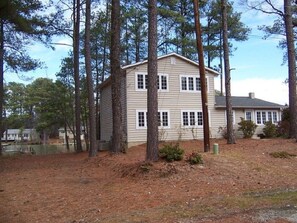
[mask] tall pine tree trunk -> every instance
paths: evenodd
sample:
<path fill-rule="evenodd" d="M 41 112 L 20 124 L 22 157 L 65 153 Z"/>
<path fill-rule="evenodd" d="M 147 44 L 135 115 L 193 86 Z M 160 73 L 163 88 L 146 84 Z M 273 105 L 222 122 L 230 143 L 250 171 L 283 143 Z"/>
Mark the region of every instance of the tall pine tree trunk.
<path fill-rule="evenodd" d="M 285 23 L 286 38 L 287 50 L 288 60 L 289 92 L 289 100 L 290 122 L 290 137 L 293 138 L 297 138 L 296 123 L 297 125 L 296 114 L 297 110 L 296 103 L 296 59 L 295 54 L 294 35 L 293 30 L 292 13 L 292 9 L 291 0 L 284 0 L 284 7 L 285 19 L 284 17 Z"/>
<path fill-rule="evenodd" d="M 146 161 L 158 161 L 158 89 L 157 83 L 158 77 L 157 54 L 157 0 L 149 0 L 148 7 L 148 17 L 149 21 L 148 36 L 148 81 L 147 104 L 148 114 L 147 121 L 147 142 L 146 157 Z"/>
<path fill-rule="evenodd" d="M 228 36 L 227 15 L 227 0 L 222 0 L 222 14 L 223 34 L 223 44 L 224 58 L 225 78 L 226 101 L 227 124 L 227 143 L 230 144 L 234 144 L 235 142 L 235 138 L 233 128 L 233 115 L 232 111 L 231 92 L 231 77 L 230 72 L 229 51 Z"/>
<path fill-rule="evenodd" d="M 4 26 L 3 21 L 4 20 L 0 19 L 0 135 L 2 139 L 2 134 L 4 130 L 3 127 L 3 118 L 2 113 L 3 115 L 4 93 L 4 88 L 3 84 L 4 80 L 4 65 L 3 67 L 4 61 Z M 0 155 L 2 152 L 2 143 L 0 139 Z"/>
<path fill-rule="evenodd" d="M 82 152 L 81 135 L 81 113 L 80 92 L 80 87 L 79 66 L 79 41 L 80 21 L 80 0 L 74 0 L 74 29 L 74 43 L 73 48 L 74 54 L 73 52 L 74 60 L 74 70 L 75 90 L 75 117 L 76 131 L 75 129 L 76 135 L 75 133 L 76 141 L 76 151 L 78 152 Z"/>
<path fill-rule="evenodd" d="M 86 11 L 85 32 L 85 58 L 86 74 L 87 82 L 88 98 L 89 120 L 89 133 L 88 135 L 90 144 L 89 157 L 92 157 L 96 156 L 97 151 L 96 130 L 96 125 L 95 106 L 94 93 L 93 82 L 92 73 L 91 62 L 91 58 L 90 37 L 90 24 L 91 10 L 90 8 L 91 4 L 91 0 L 86 0 Z"/>
<path fill-rule="evenodd" d="M 120 56 L 121 52 L 120 51 L 120 0 L 112 0 L 111 21 L 111 55 L 110 59 L 111 63 L 111 68 L 112 90 L 112 98 L 113 124 L 112 145 L 111 152 L 118 153 L 122 151 L 122 147 L 123 131 L 122 123 L 121 92 L 121 77 Z"/>

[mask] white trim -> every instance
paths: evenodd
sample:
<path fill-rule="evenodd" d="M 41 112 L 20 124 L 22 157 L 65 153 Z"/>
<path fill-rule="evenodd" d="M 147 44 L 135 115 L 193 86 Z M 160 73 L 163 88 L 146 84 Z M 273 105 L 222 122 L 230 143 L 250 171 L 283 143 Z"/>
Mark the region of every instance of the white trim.
<path fill-rule="evenodd" d="M 236 114 L 235 110 L 232 110 L 232 114 L 233 118 L 232 123 L 234 125 L 238 124 L 236 122 Z M 225 122 L 227 126 L 227 110 L 225 110 Z"/>
<path fill-rule="evenodd" d="M 136 120 L 136 129 L 147 129 L 147 110 L 136 110 L 135 116 Z M 158 110 L 158 114 L 160 111 L 161 126 L 160 124 L 159 128 L 167 129 L 170 129 L 170 111 L 168 110 Z M 139 126 L 139 122 L 138 115 L 141 112 L 145 113 L 144 114 L 144 126 Z M 162 117 L 162 113 L 164 113 L 167 112 L 168 124 L 168 126 L 163 126 Z"/>
<path fill-rule="evenodd" d="M 196 78 L 199 78 L 200 80 L 200 75 L 192 75 L 186 74 L 182 74 L 180 75 L 179 76 L 179 82 L 180 92 L 193 93 L 198 93 L 196 92 L 200 93 L 201 91 L 202 90 L 197 90 Z M 186 85 L 187 83 L 186 89 L 187 87 L 187 90 L 183 90 L 182 87 L 182 79 L 184 76 L 187 80 Z M 193 78 L 193 90 L 189 90 L 189 78 Z M 210 78 L 206 77 L 206 83 L 207 91 L 209 94 L 209 79 Z"/>
<path fill-rule="evenodd" d="M 275 124 L 277 124 L 280 120 L 280 115 L 279 111 L 275 110 L 255 110 L 254 114 L 255 116 L 255 123 L 260 126 L 264 126 L 265 124 L 265 122 L 269 121 L 268 113 L 271 112 L 272 123 Z M 257 112 L 260 112 L 260 120 L 261 118 L 260 122 L 262 123 L 258 123 L 257 116 Z M 264 123 L 263 118 L 263 112 L 265 115 L 265 119 L 266 119 Z M 276 115 L 276 122 L 273 117 L 275 113 Z"/>
<path fill-rule="evenodd" d="M 159 60 L 167 57 L 171 57 L 174 56 L 179 58 L 190 63 L 191 64 L 196 65 L 194 66 L 199 66 L 199 64 L 198 63 L 191 60 L 187 58 L 176 53 L 169 53 L 171 54 L 164 55 L 157 58 Z M 133 64 L 127 65 L 122 67 L 122 69 L 126 69 L 134 67 L 140 65 L 145 64 L 149 61 L 148 60 L 144 60 L 146 61 L 138 62 Z M 217 76 L 219 75 L 219 72 L 216 71 L 210 68 L 206 67 L 205 66 L 205 70 Z"/>
<path fill-rule="evenodd" d="M 181 127 L 184 128 L 192 128 L 194 127 L 199 128 L 203 128 L 203 112 L 200 110 L 181 110 L 180 116 L 181 118 Z M 190 125 L 190 112 L 193 112 L 195 117 L 194 116 L 195 122 L 195 124 L 194 125 Z M 188 125 L 184 125 L 183 113 L 186 112 L 188 116 Z M 202 125 L 198 125 L 197 120 L 198 122 L 198 112 L 202 114 Z"/>
<path fill-rule="evenodd" d="M 254 121 L 254 116 L 253 118 L 254 115 L 252 110 L 246 110 L 244 111 L 245 119 L 246 121 L 247 119 L 246 113 L 249 112 L 251 113 L 251 121 L 255 122 Z"/>
<path fill-rule="evenodd" d="M 145 92 L 147 91 L 146 84 L 147 86 L 146 81 L 146 76 L 149 75 L 145 72 L 135 72 L 135 91 L 145 91 Z M 169 92 L 169 75 L 166 73 L 158 73 L 158 75 L 159 87 L 158 92 Z M 143 84 L 144 88 L 143 89 L 139 89 L 138 86 L 138 75 L 142 75 L 143 77 Z M 167 89 L 161 89 L 162 87 L 162 76 L 165 76 L 166 78 L 166 85 Z"/>

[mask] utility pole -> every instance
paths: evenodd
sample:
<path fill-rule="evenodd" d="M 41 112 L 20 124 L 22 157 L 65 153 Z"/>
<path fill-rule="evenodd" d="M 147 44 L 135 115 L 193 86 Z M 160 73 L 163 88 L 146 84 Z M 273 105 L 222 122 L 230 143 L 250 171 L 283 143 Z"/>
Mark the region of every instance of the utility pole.
<path fill-rule="evenodd" d="M 199 5 L 198 0 L 194 0 L 194 11 L 195 23 L 196 41 L 198 54 L 199 64 L 200 81 L 201 85 L 201 94 L 202 102 L 203 122 L 204 143 L 204 152 L 209 152 L 210 150 L 210 144 L 209 127 L 208 106 L 207 91 L 206 86 L 205 69 L 203 51 L 203 47 L 202 43 L 200 19 L 199 10 Z"/>

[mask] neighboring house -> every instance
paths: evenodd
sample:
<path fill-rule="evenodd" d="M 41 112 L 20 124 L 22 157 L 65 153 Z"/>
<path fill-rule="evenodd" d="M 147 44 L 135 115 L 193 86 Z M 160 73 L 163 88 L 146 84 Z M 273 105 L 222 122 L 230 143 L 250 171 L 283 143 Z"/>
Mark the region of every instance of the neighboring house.
<path fill-rule="evenodd" d="M 40 139 L 35 129 L 7 129 L 3 134 L 2 138 L 1 136 L 1 141 L 32 141 Z"/>
<path fill-rule="evenodd" d="M 59 128 L 59 138 L 60 140 L 61 138 L 66 145 L 66 139 L 65 128 Z M 70 144 L 71 143 L 74 141 L 74 136 L 73 131 L 72 131 L 69 129 L 67 129 L 67 136 Z M 84 133 L 82 133 L 80 138 L 82 139 L 80 140 L 84 140 Z M 84 132 L 83 130 L 82 132 Z"/>
<path fill-rule="evenodd" d="M 177 54 L 173 53 L 158 58 L 158 99 L 159 121 L 159 140 L 178 140 L 203 139 L 203 122 L 201 100 L 201 91 L 199 71 L 199 67 L 197 63 Z M 128 147 L 146 142 L 147 132 L 147 61 L 137 63 L 122 67 L 123 70 L 121 94 L 122 92 L 122 118 L 124 134 L 124 139 L 127 143 Z M 220 127 L 226 126 L 226 119 L 224 105 L 216 103 L 216 99 L 214 85 L 214 78 L 220 74 L 212 69 L 206 68 L 206 75 L 208 102 L 210 132 L 211 138 L 217 138 L 222 136 L 218 131 Z M 100 123 L 100 141 L 110 141 L 112 134 L 112 119 L 111 78 L 108 78 L 101 86 Z M 244 106 L 238 109 L 239 115 L 235 109 L 236 123 L 240 116 L 244 117 Z M 280 105 L 278 109 L 271 107 L 274 111 L 277 111 L 277 120 L 280 119 Z M 259 108 L 254 109 L 250 108 L 251 113 Z"/>
<path fill-rule="evenodd" d="M 263 128 L 266 122 L 270 121 L 275 124 L 276 124 L 281 120 L 281 116 L 282 110 L 285 106 L 278 104 L 274 103 L 255 98 L 255 93 L 248 93 L 250 94 L 246 97 L 232 96 L 231 99 L 232 104 L 233 116 L 234 129 L 237 130 L 239 126 L 238 125 L 242 118 L 246 120 L 250 120 L 257 124 L 257 128 L 255 134 L 256 135 L 263 133 Z M 226 111 L 226 106 L 226 100 L 224 96 L 216 96 L 216 101 L 215 108 L 218 110 Z M 241 132 L 235 131 L 237 136 L 242 136 Z M 225 111 L 225 117 L 226 113 Z"/>

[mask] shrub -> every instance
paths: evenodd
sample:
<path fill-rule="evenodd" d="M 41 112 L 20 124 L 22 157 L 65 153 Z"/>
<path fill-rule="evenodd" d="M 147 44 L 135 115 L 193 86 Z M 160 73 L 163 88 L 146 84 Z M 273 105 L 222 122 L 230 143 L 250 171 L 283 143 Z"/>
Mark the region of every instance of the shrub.
<path fill-rule="evenodd" d="M 269 121 L 265 123 L 265 127 L 263 128 L 263 132 L 266 138 L 272 138 L 277 136 L 277 126 L 270 121 Z"/>
<path fill-rule="evenodd" d="M 159 150 L 159 156 L 167 161 L 167 162 L 178 161 L 183 159 L 184 150 L 180 148 L 178 143 L 174 145 L 170 144 L 164 145 L 164 147 Z"/>
<path fill-rule="evenodd" d="M 187 161 L 192 165 L 199 164 L 203 164 L 202 156 L 199 154 L 195 152 L 193 152 L 187 157 Z"/>
<path fill-rule="evenodd" d="M 249 120 L 244 120 L 242 117 L 241 120 L 238 124 L 239 126 L 238 130 L 243 132 L 244 138 L 251 138 L 254 134 L 257 127 L 257 126 L 253 121 Z"/>
<path fill-rule="evenodd" d="M 290 122 L 286 120 L 282 120 L 284 121 L 280 121 L 278 124 L 277 128 L 277 132 L 278 136 L 280 136 L 284 138 L 289 138 L 290 126 Z"/>
<path fill-rule="evenodd" d="M 227 139 L 227 127 L 222 127 L 221 125 L 218 129 L 218 133 L 220 133 L 224 139 Z"/>

